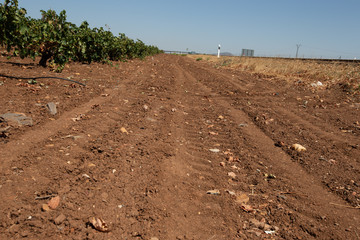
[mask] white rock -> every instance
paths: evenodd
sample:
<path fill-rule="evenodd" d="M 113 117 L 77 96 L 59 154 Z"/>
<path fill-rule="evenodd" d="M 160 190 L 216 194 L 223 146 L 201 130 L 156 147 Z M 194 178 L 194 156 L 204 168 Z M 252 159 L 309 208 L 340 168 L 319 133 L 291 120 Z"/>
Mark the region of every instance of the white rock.
<path fill-rule="evenodd" d="M 306 148 L 299 144 L 293 144 L 291 147 L 291 149 L 295 150 L 299 152 L 306 151 Z"/>
<path fill-rule="evenodd" d="M 218 149 L 210 149 L 208 150 L 214 153 L 219 153 L 221 151 Z"/>
<path fill-rule="evenodd" d="M 232 178 L 236 178 L 236 174 L 233 172 L 228 172 L 228 176 L 230 176 Z"/>

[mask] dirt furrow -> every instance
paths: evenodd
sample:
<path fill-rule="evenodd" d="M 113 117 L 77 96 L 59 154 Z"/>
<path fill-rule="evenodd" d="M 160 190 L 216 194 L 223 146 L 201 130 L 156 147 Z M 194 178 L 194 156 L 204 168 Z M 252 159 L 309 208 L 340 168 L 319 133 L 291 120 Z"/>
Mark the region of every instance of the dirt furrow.
<path fill-rule="evenodd" d="M 357 205 L 359 176 L 357 138 L 356 131 L 337 134 L 340 125 L 348 122 L 344 120 L 325 122 L 327 112 L 299 105 L 298 94 L 303 100 L 310 92 L 279 82 L 270 82 L 236 71 L 218 69 L 180 56 L 160 55 L 141 61 L 118 64 L 120 70 L 97 66 L 88 77 L 101 79 L 108 90 L 80 106 L 63 113 L 56 119 L 23 131 L 23 136 L 10 136 L 1 146 L 0 193 L 2 197 L 0 225 L 0 239 L 38 239 L 42 238 L 81 239 L 309 239 L 356 239 L 360 231 Z M 102 218 L 109 226 L 110 232 L 97 231 L 89 222 L 90 217 Z M 41 209 L 52 196 L 60 196 L 60 205 L 54 210 Z M 307 147 L 307 151 L 299 153 L 289 148 L 296 141 Z"/>
<path fill-rule="evenodd" d="M 188 63 L 185 63 L 195 71 L 203 71 L 197 80 L 201 81 L 205 84 L 218 92 L 218 94 L 230 97 L 234 101 L 230 103 L 238 109 L 243 109 L 265 133 L 268 136 L 275 142 L 279 142 L 284 145 L 283 150 L 290 154 L 294 160 L 299 162 L 308 171 L 316 176 L 320 175 L 324 184 L 332 191 L 337 193 L 354 206 L 358 206 L 360 199 L 355 195 L 359 191 L 358 184 L 352 184 L 358 181 L 359 143 L 356 132 L 350 133 L 344 133 L 340 131 L 339 124 L 344 126 L 342 120 L 351 121 L 339 118 L 337 123 L 328 120 L 334 117 L 334 114 L 328 115 L 326 119 L 322 109 L 300 106 L 297 98 L 303 93 L 298 89 L 291 90 L 287 84 L 281 84 L 275 85 L 265 80 L 253 78 L 254 88 L 248 90 L 244 93 L 234 91 L 236 94 L 228 94 L 227 92 L 219 91 L 214 87 L 220 80 L 213 81 L 213 75 L 223 76 L 224 84 L 226 86 L 228 81 L 239 86 L 243 85 L 238 78 L 234 83 L 234 72 L 228 73 L 223 72 L 219 73 L 215 69 L 201 67 L 197 68 Z M 301 98 L 311 100 L 313 95 L 315 100 L 314 107 L 332 101 L 326 98 L 325 94 L 317 93 L 305 92 L 309 95 Z M 304 144 L 312 154 L 303 154 L 301 156 L 287 149 L 296 142 Z M 262 90 L 265 85 L 267 89 L 273 89 L 274 94 L 258 99 L 257 93 L 262 94 Z M 350 115 L 355 123 L 356 113 L 349 109 Z M 350 127 L 345 127 L 345 129 L 353 129 Z M 314 118 L 313 115 L 322 117 Z M 282 87 L 285 86 L 286 92 Z M 203 76 L 209 76 L 207 79 Z M 278 96 L 279 91 L 281 97 Z"/>
<path fill-rule="evenodd" d="M 312 212 L 316 212 L 321 215 L 328 216 L 342 216 L 339 218 L 331 219 L 335 222 L 343 221 L 344 227 L 349 228 L 358 227 L 357 224 L 353 225 L 353 224 L 357 219 L 358 210 L 335 208 L 330 203 L 346 206 L 346 203 L 341 201 L 335 196 L 327 192 L 323 187 L 320 181 L 312 176 L 307 174 L 300 166 L 296 164 L 283 152 L 274 146 L 274 142 L 269 138 L 258 128 L 253 124 L 249 124 L 248 127 L 244 128 L 243 134 L 251 141 L 247 143 L 251 145 L 263 156 L 262 162 L 275 171 L 281 173 L 281 181 L 288 182 L 289 186 L 291 183 L 293 191 L 308 196 L 308 199 L 301 198 L 301 201 L 307 201 L 310 207 L 313 203 L 316 207 L 314 208 L 304 209 L 301 214 L 305 214 L 316 220 L 317 216 L 312 216 Z M 238 124 L 251 121 L 245 113 L 231 106 L 232 104 L 231 98 L 226 101 L 216 99 L 216 103 L 219 104 L 230 112 L 233 120 Z M 202 74 L 198 72 L 193 77 L 194 71 L 186 75 L 196 81 L 197 74 Z M 318 206 L 329 206 L 324 209 L 318 209 Z M 184 72 L 188 69 L 184 68 Z"/>
<path fill-rule="evenodd" d="M 96 209 L 98 203 L 100 208 L 111 204 L 114 212 L 121 212 L 120 206 L 127 205 L 126 211 L 131 213 L 136 203 L 134 198 L 142 192 L 134 194 L 131 190 L 131 180 L 138 179 L 138 175 L 134 176 L 131 162 L 122 166 L 124 159 L 119 158 L 119 151 L 127 147 L 126 143 L 118 144 L 130 132 L 122 132 L 122 128 L 126 127 L 132 133 L 127 123 L 132 114 L 138 114 L 131 109 L 138 103 L 138 90 L 127 86 L 145 80 L 137 75 L 137 78 L 130 78 L 115 89 L 107 91 L 101 96 L 73 110 L 62 115 L 59 119 L 44 126 L 25 133 L 22 141 L 26 147 L 19 146 L 18 142 L 11 142 L 6 145 L 16 150 L 10 158 L 4 153 L 3 168 L 1 182 L 1 196 L 7 196 L 2 199 L 1 210 L 3 214 L 2 224 L 5 236 L 16 238 L 27 236 L 33 237 L 50 236 L 56 232 L 60 231 L 66 234 L 72 231 L 80 238 L 84 238 L 91 228 L 84 232 L 87 220 L 91 215 L 101 216 L 115 225 L 120 220 L 113 214 L 110 219 L 102 212 Z M 45 195 L 57 195 L 61 196 L 63 203 L 60 211 L 68 216 L 66 227 L 59 229 L 55 225 L 51 226 L 47 222 L 52 222 L 59 215 L 59 211 L 41 214 L 41 205 L 44 201 L 35 201 L 35 197 Z M 123 191 L 124 195 L 112 194 L 116 188 L 123 189 L 125 185 L 130 185 Z M 123 170 L 125 176 L 119 181 L 115 181 L 109 185 Z M 83 115 L 74 122 L 70 118 L 78 116 Z M 77 212 L 76 217 L 70 217 L 73 211 Z M 120 155 L 132 155 L 128 151 Z M 39 147 L 34 151 L 34 145 Z M 6 154 L 6 149 L 1 150 Z M 109 161 L 110 156 L 114 157 Z M 134 149 L 134 145 L 129 148 Z M 128 195 L 128 199 L 123 198 Z M 29 228 L 25 226 L 35 226 Z"/>

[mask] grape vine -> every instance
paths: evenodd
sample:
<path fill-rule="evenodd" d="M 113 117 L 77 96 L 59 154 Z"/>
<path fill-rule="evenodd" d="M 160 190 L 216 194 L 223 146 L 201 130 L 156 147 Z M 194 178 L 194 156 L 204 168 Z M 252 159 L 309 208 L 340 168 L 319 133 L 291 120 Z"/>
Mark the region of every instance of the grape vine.
<path fill-rule="evenodd" d="M 29 57 L 35 60 L 36 57 L 40 57 L 39 64 L 44 67 L 48 65 L 55 66 L 56 71 L 61 71 L 65 65 L 70 61 L 86 62 L 87 63 L 116 61 L 137 58 L 144 58 L 147 56 L 157 54 L 163 52 L 155 46 L 151 46 L 147 45 L 140 40 L 134 41 L 122 33 L 115 37 L 112 32 L 103 28 L 90 28 L 88 23 L 85 21 L 79 26 L 67 21 L 66 18 L 66 11 L 64 10 L 57 14 L 54 10 L 42 11 L 42 19 L 35 19 L 26 16 L 26 9 L 19 7 L 17 0 L 5 0 L 3 4 L 0 4 L 0 46 L 5 48 L 15 56 L 23 58 Z"/>

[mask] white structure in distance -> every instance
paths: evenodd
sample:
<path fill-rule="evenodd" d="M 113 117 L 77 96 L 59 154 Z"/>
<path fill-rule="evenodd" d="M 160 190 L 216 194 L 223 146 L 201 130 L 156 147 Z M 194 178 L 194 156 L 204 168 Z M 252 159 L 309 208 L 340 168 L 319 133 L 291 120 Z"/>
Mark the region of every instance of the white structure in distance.
<path fill-rule="evenodd" d="M 219 43 L 218 48 L 218 52 L 217 56 L 219 59 L 220 55 L 220 51 L 221 45 Z"/>

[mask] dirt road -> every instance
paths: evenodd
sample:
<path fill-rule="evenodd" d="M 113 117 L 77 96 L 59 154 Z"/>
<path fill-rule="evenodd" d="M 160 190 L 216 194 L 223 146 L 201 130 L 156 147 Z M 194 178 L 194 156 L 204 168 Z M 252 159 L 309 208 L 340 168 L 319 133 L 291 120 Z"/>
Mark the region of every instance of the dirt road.
<path fill-rule="evenodd" d="M 114 66 L 73 64 L 58 75 L 86 81 L 86 87 L 55 81 L 44 81 L 42 85 L 33 85 L 1 77 L 0 92 L 3 96 L 0 113 L 21 112 L 33 118 L 35 124 L 30 127 L 12 128 L 0 140 L 1 171 L 0 176 L 0 239 L 217 239 L 360 239 L 360 153 L 359 98 L 339 89 L 314 89 L 298 82 L 266 79 L 250 75 L 239 70 L 217 69 L 203 62 L 198 62 L 186 57 L 159 54 L 144 61 L 132 61 Z M 42 69 L 27 62 L 8 62 L 2 56 L 0 66 L 3 74 L 20 76 L 50 75 Z M 90 217 L 101 218 L 108 226 L 108 232 L 97 231 L 89 221 Z M 60 112 L 54 116 L 49 114 L 44 106 L 49 101 L 55 101 Z M 53 210 L 46 208 L 48 201 L 55 196 L 60 196 L 60 204 Z M 294 144 L 301 144 L 307 151 L 298 152 L 290 147 Z"/>

